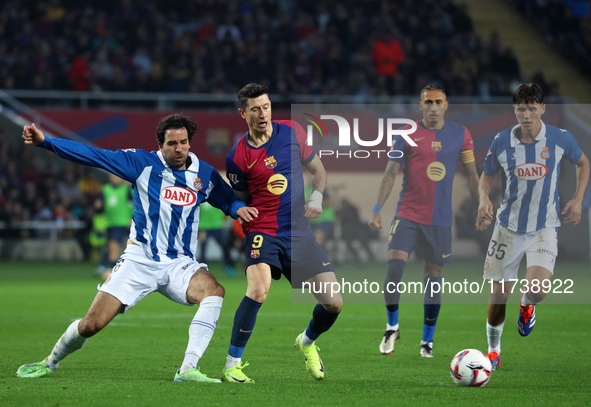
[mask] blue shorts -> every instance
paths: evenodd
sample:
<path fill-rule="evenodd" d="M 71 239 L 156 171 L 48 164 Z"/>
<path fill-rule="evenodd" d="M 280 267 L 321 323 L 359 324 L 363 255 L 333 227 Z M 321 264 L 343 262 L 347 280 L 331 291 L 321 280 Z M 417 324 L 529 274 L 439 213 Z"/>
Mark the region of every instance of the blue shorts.
<path fill-rule="evenodd" d="M 452 256 L 452 239 L 451 226 L 435 226 L 422 224 L 405 219 L 396 217 L 392 222 L 388 242 L 388 250 L 401 250 L 410 254 L 415 248 L 417 256 L 424 260 L 440 264 L 451 262 Z"/>
<path fill-rule="evenodd" d="M 129 232 L 130 228 L 128 227 L 111 227 L 106 229 L 107 235 L 107 239 L 110 240 L 114 240 L 121 243 L 127 242 L 126 241 L 129 235 Z"/>
<path fill-rule="evenodd" d="M 326 254 L 317 242 L 313 234 L 297 237 L 279 237 L 257 232 L 252 232 L 245 236 L 245 270 L 251 265 L 263 263 L 267 264 L 271 267 L 272 279 L 280 280 L 282 273 L 290 282 L 293 288 L 299 288 L 303 282 L 319 274 L 326 272 L 334 272 L 332 265 Z"/>
<path fill-rule="evenodd" d="M 310 225 L 313 232 L 317 230 L 319 230 L 323 232 L 327 238 L 332 238 L 334 235 L 334 223 L 332 222 L 321 222 L 317 223 L 311 223 Z"/>

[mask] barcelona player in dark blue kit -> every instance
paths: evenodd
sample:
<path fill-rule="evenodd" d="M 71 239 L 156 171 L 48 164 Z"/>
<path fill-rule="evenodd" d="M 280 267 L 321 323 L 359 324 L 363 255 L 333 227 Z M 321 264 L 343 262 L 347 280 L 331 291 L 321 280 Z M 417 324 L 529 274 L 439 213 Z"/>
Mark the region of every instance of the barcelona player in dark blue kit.
<path fill-rule="evenodd" d="M 418 256 L 425 261 L 424 275 L 425 295 L 423 329 L 420 351 L 421 357 L 433 357 L 433 338 L 441 303 L 440 291 L 432 291 L 433 284 L 441 284 L 443 264 L 451 261 L 451 240 L 452 210 L 451 201 L 453 182 L 458 162 L 462 163 L 466 172 L 471 195 L 476 200 L 478 196 L 478 178 L 473 151 L 473 141 L 467 128 L 443 119 L 448 106 L 444 89 L 437 85 L 427 85 L 421 92 L 419 105 L 423 113 L 423 119 L 417 122 L 417 130 L 412 136 L 418 146 L 410 148 L 401 136 L 394 137 L 393 149 L 405 151 L 401 158 L 391 158 L 387 165 L 369 225 L 374 231 L 382 228 L 381 207 L 386 201 L 392 189 L 398 170 L 402 166 L 404 170 L 403 182 L 395 218 L 392 223 L 389 234 L 387 274 L 385 280 L 385 298 L 388 318 L 386 331 L 379 348 L 382 354 L 391 354 L 394 350 L 394 343 L 399 337 L 398 314 L 400 293 L 394 289 L 401 280 L 410 253 L 416 248 Z"/>
<path fill-rule="evenodd" d="M 255 383 L 242 371 L 247 364 L 241 362 L 242 354 L 254 328 L 258 312 L 267 295 L 272 279 L 279 279 L 283 274 L 294 288 L 299 288 L 304 281 L 323 284 L 337 281 L 330 261 L 312 234 L 308 219 L 317 218 L 322 212 L 322 194 L 326 185 L 326 172 L 319 158 L 305 142 L 306 136 L 303 129 L 296 123 L 289 121 L 271 121 L 271 105 L 267 88 L 258 84 L 249 84 L 238 93 L 240 115 L 247 121 L 249 130 L 231 150 L 226 161 L 227 176 L 236 192 L 241 199 L 258 209 L 258 216 L 251 225 L 244 223 L 247 291 L 235 314 L 229 353 L 222 377 L 223 381 L 238 383 Z M 308 326 L 296 339 L 295 347 L 304 355 L 307 371 L 316 380 L 324 379 L 324 368 L 314 341 L 334 324 L 342 307 L 341 296 L 321 292 L 314 295 L 318 301 Z M 313 191 L 307 202 L 305 198 L 302 164 L 312 173 Z"/>

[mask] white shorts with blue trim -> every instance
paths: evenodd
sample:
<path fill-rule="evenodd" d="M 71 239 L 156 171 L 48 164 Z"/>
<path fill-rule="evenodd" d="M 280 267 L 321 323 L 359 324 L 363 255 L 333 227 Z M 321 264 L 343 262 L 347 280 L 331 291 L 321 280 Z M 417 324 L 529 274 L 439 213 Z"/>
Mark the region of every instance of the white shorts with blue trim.
<path fill-rule="evenodd" d="M 557 254 L 557 228 L 546 228 L 530 233 L 519 233 L 513 232 L 498 223 L 496 223 L 487 252 L 487 256 L 485 261 L 483 278 L 498 281 L 517 278 L 520 263 L 525 254 L 527 267 L 538 266 L 542 267 L 553 273 L 555 263 Z"/>
<path fill-rule="evenodd" d="M 154 261 L 147 258 L 141 246 L 129 244 L 114 267 L 111 275 L 98 290 L 112 295 L 125 305 L 125 311 L 129 310 L 150 293 L 157 291 L 171 300 L 184 305 L 192 305 L 187 300 L 187 291 L 191 277 L 200 268 L 208 269 L 207 265 L 186 257 L 181 257 L 163 262 Z"/>

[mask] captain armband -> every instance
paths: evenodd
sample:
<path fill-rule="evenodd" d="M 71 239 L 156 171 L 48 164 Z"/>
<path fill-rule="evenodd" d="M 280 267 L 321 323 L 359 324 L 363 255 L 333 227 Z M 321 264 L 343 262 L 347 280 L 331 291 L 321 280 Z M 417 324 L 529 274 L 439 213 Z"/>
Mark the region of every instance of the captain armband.
<path fill-rule="evenodd" d="M 474 162 L 475 160 L 474 151 L 472 150 L 462 150 L 460 156 L 460 161 L 461 163 L 465 163 Z"/>

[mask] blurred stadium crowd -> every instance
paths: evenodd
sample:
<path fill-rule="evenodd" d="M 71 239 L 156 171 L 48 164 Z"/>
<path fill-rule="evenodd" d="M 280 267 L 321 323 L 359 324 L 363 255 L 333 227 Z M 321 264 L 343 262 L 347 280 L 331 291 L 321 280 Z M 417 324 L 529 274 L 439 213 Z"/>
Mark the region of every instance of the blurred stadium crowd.
<path fill-rule="evenodd" d="M 539 82 L 546 95 L 557 95 L 557 86 L 546 82 L 541 72 L 533 78 L 523 78 L 512 48 L 502 45 L 496 34 L 485 40 L 477 35 L 466 9 L 447 0 L 363 0 L 177 0 L 173 1 L 155 0 L 7 0 L 0 3 L 0 89 L 206 93 L 234 93 L 247 82 L 255 81 L 268 84 L 275 95 L 312 94 L 367 96 L 415 95 L 424 83 L 438 79 L 452 96 L 500 96 L 512 94 L 515 85 L 525 79 Z M 51 154 L 41 154 L 32 159 L 32 150 L 8 143 L 6 135 L 0 134 L 0 221 L 6 224 L 29 220 L 91 219 L 101 186 L 100 172 L 77 165 L 58 165 Z M 591 20 L 588 1 L 578 0 L 507 0 L 529 19 L 537 21 L 546 38 L 582 69 L 588 72 L 591 62 Z M 0 234 L 25 237 L 40 231 L 0 229 Z"/>
<path fill-rule="evenodd" d="M 551 44 L 586 77 L 590 77 L 591 65 L 591 6 L 589 0 L 505 0 L 529 20 L 534 23 L 543 34 L 547 42 Z"/>
<path fill-rule="evenodd" d="M 271 85 L 274 93 L 289 94 L 366 95 L 414 95 L 429 79 L 438 78 L 452 96 L 490 96 L 511 94 L 514 84 L 522 80 L 519 65 L 512 50 L 499 42 L 497 36 L 485 40 L 474 33 L 472 21 L 464 8 L 454 5 L 450 0 L 400 1 L 376 0 L 297 0 L 147 0 L 52 0 L 41 2 L 26 0 L 7 0 L 0 5 L 0 88 L 93 91 L 124 91 L 218 93 L 233 93 L 245 83 L 255 81 Z"/>
<path fill-rule="evenodd" d="M 0 221 L 5 227 L 0 229 L 0 237 L 9 238 L 23 238 L 48 237 L 49 230 L 16 227 L 20 222 L 33 221 L 61 221 L 78 220 L 83 221 L 86 227 L 81 229 L 60 228 L 58 237 L 74 237 L 79 241 L 85 255 L 89 255 L 88 235 L 92 227 L 92 221 L 98 202 L 102 197 L 102 186 L 106 179 L 98 170 L 63 161 L 51 154 L 47 154 L 22 145 L 14 145 L 7 141 L 7 137 L 0 132 Z"/>

